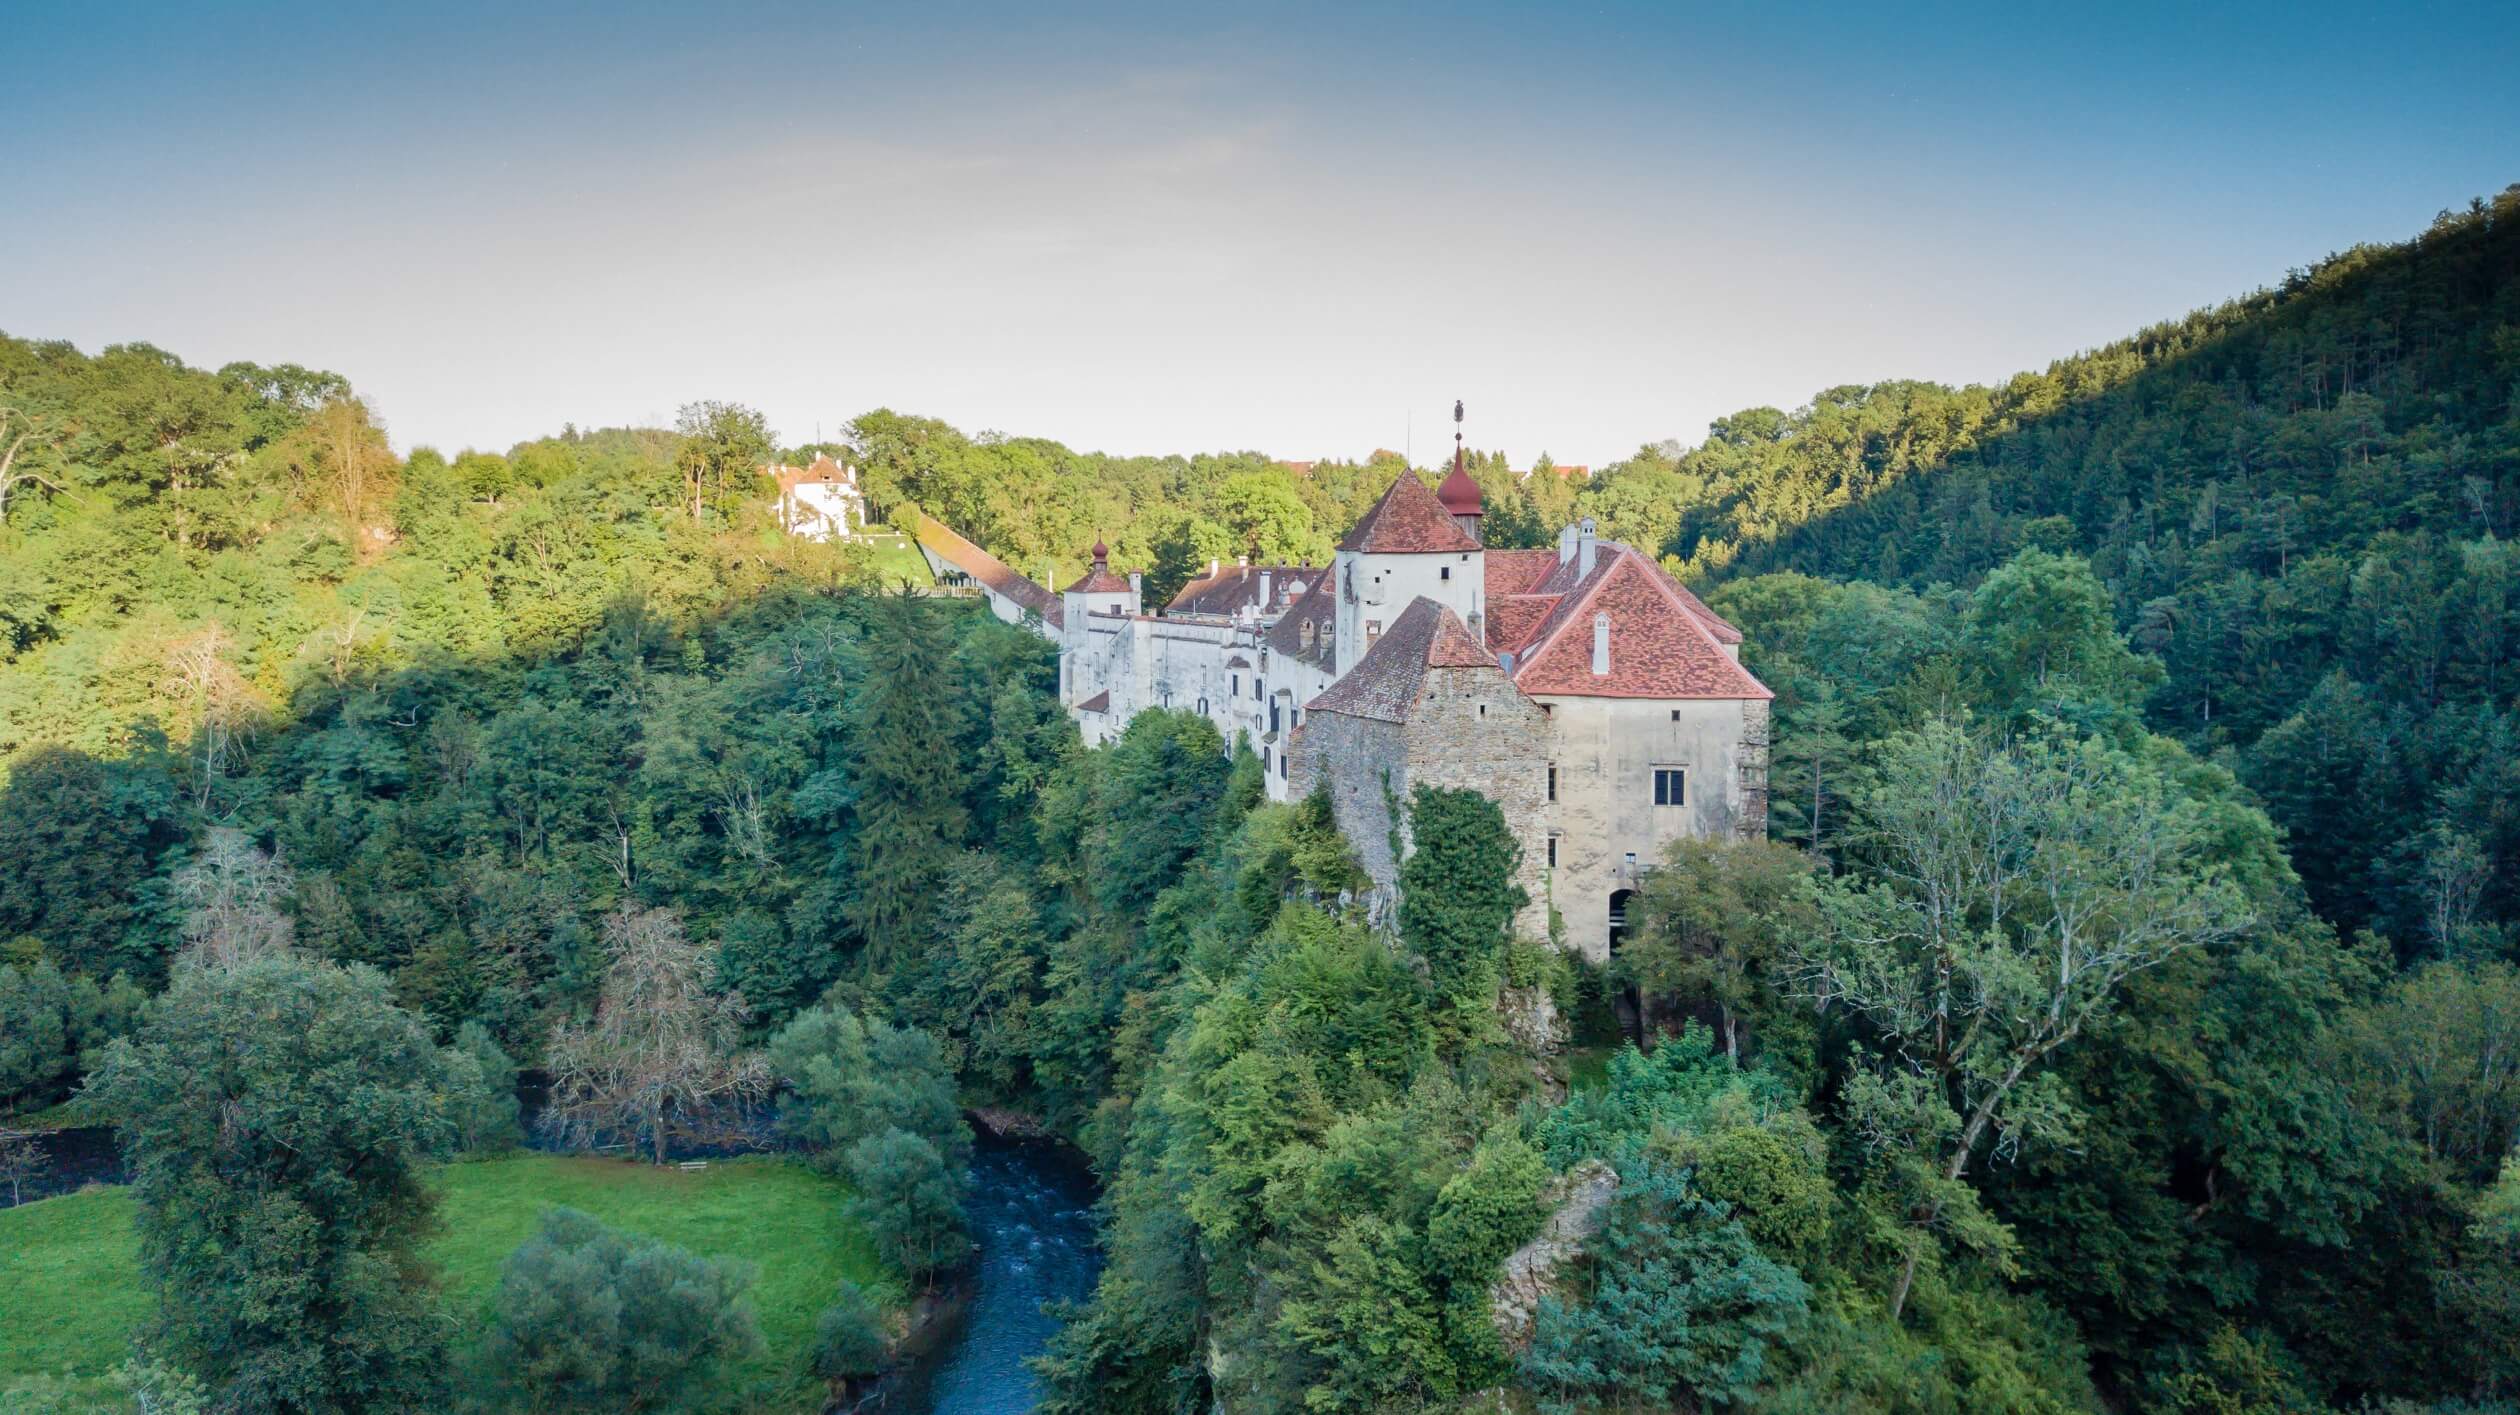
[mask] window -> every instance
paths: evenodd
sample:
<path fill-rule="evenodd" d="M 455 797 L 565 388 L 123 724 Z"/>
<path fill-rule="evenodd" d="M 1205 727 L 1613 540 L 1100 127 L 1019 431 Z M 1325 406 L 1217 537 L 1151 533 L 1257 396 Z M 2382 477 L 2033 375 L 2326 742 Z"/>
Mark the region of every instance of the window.
<path fill-rule="evenodd" d="M 1546 839 L 1546 863 L 1549 868 L 1556 868 L 1559 862 L 1559 835 L 1553 831 Z"/>
<path fill-rule="evenodd" d="M 1673 708 L 1670 712 L 1670 720 L 1674 722 L 1678 722 L 1682 720 L 1682 710 Z"/>
<path fill-rule="evenodd" d="M 1288 754 L 1281 752 L 1278 756 L 1278 774 L 1282 780 L 1286 778 L 1288 773 Z"/>
<path fill-rule="evenodd" d="M 1555 763 L 1548 763 L 1546 770 L 1546 794 L 1545 799 L 1549 802 L 1555 802 L 1558 798 L 1558 769 Z"/>
<path fill-rule="evenodd" d="M 1656 768 L 1654 772 L 1654 803 L 1658 806 L 1681 806 L 1685 804 L 1685 771 L 1678 768 Z"/>
<path fill-rule="evenodd" d="M 1365 636 L 1369 647 L 1377 640 L 1382 627 L 1379 620 L 1367 620 L 1365 626 Z"/>
<path fill-rule="evenodd" d="M 1439 580 L 1448 582 L 1451 577 L 1451 567 L 1439 567 Z"/>
<path fill-rule="evenodd" d="M 1263 700 L 1265 696 L 1265 681 L 1255 676 L 1254 691 L 1254 701 Z"/>
<path fill-rule="evenodd" d="M 1231 676 L 1231 691 L 1238 696 L 1239 693 L 1239 675 L 1235 674 Z"/>

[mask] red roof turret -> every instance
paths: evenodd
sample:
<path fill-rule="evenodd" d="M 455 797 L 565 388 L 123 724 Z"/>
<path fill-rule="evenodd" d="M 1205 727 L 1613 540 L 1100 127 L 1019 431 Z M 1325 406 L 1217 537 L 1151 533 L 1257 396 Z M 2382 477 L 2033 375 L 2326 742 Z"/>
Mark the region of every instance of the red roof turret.
<path fill-rule="evenodd" d="M 1453 470 L 1437 489 L 1436 495 L 1448 513 L 1455 516 L 1483 516 L 1482 494 L 1476 482 L 1457 459 Z"/>

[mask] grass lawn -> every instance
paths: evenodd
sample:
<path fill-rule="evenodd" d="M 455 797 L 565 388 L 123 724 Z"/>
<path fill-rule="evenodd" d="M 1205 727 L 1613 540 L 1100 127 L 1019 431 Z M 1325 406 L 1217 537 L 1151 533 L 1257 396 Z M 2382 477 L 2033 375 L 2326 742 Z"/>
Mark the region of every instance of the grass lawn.
<path fill-rule="evenodd" d="M 924 586 L 932 582 L 932 573 L 924 557 L 911 538 L 897 533 L 870 533 L 854 539 L 851 544 L 859 549 L 873 569 L 888 583 L 905 578 L 917 585 Z"/>
<path fill-rule="evenodd" d="M 442 1271 L 447 1299 L 467 1330 L 475 1329 L 507 1255 L 529 1235 L 545 1206 L 575 1206 L 624 1231 L 650 1236 L 711 1256 L 741 1257 L 758 1269 L 750 1294 L 765 1342 L 765 1351 L 736 1372 L 731 1387 L 759 1389 L 762 1409 L 813 1409 L 819 1388 L 803 1371 L 817 1317 L 842 1277 L 896 1296 L 900 1284 L 885 1273 L 862 1230 L 841 1211 L 850 1193 L 846 1184 L 782 1159 L 754 1158 L 716 1163 L 691 1173 L 617 1160 L 521 1155 L 445 1167 L 437 1173 L 443 1229 L 427 1250 Z M 129 1334 L 147 1315 L 152 1302 L 139 1282 L 128 1190 L 94 1189 L 0 1212 L 0 1386 L 39 1371 L 94 1375 L 125 1356 Z"/>

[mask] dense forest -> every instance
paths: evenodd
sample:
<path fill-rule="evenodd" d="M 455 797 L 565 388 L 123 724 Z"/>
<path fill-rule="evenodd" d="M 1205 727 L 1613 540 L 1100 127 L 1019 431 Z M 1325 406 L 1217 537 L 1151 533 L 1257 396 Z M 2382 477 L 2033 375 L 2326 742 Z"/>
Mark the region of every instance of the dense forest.
<path fill-rule="evenodd" d="M 346 380 L 290 366 L 196 369 L 157 349 L 0 341 L 0 1113 L 110 1100 L 142 1153 L 143 1251 L 168 1308 L 136 1370 L 224 1410 L 393 1408 L 436 1377 L 404 1232 L 419 1137 L 461 1149 L 523 1065 L 552 1069 L 591 1115 L 657 1143 L 731 1097 L 783 1092 L 790 1125 L 855 1185 L 898 1272 L 950 1269 L 961 1100 L 1027 1111 L 1083 1149 L 1104 1181 L 1106 1270 L 1040 1364 L 1049 1411 L 1625 1410 L 2483 1412 L 2520 1398 L 2520 662 L 2520 188 L 2397 246 L 2353 250 L 2266 291 L 1992 388 L 1840 388 L 1569 479 L 1477 456 L 1493 545 L 1543 544 L 1572 515 L 1662 554 L 1746 633 L 1745 657 L 1779 693 L 1769 841 L 1684 844 L 1650 873 L 1632 942 L 1601 972 L 1514 935 L 1513 837 L 1481 796 L 1420 791 L 1397 917 L 1377 927 L 1322 802 L 1267 803 L 1257 761 L 1195 715 L 1152 712 L 1090 752 L 1058 708 L 1049 646 L 948 598 L 902 594 L 866 550 L 780 537 L 755 468 L 786 449 L 740 405 L 693 403 L 673 430 L 572 431 L 500 452 L 395 454 Z M 877 411 L 847 431 L 877 515 L 937 514 L 1026 571 L 1067 574 L 1097 533 L 1163 588 L 1215 555 L 1318 560 L 1399 458 L 1294 469 L 1257 454 L 1119 459 Z M 224 1278 L 188 1224 L 301 1253 L 286 1224 L 201 1211 L 184 1060 L 294 1006 L 337 1020 L 264 1070 L 273 1115 L 316 1114 L 300 1084 L 341 1066 L 436 1079 L 376 1093 L 397 1142 L 363 1178 L 335 1283 L 254 1332 L 185 1319 L 182 1298 Z M 694 1063 L 650 1112 L 607 1112 L 606 1038 L 653 1013 Z M 617 1240 L 560 1217 L 515 1259 L 520 1304 L 569 1264 L 636 1265 Z M 528 1401 L 532 1330 L 501 1328 L 467 1349 L 485 1408 Z M 835 1304 L 830 1374 L 871 1366 L 861 1295 Z M 741 1394 L 692 1377 L 649 1409 L 740 1407 Z"/>

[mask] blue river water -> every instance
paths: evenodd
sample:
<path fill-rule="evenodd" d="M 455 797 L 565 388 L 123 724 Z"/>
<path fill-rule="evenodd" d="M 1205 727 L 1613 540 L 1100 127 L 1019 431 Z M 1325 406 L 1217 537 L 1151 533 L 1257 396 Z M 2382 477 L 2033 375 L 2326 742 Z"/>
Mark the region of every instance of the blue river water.
<path fill-rule="evenodd" d="M 1059 1323 L 1043 1310 L 1044 1303 L 1081 1300 L 1090 1295 L 1102 1264 L 1094 1224 L 1094 1190 L 1085 1168 L 1068 1152 L 1046 1144 L 998 1142 L 983 1138 L 975 1152 L 967 1217 L 979 1254 L 962 1327 L 902 1390 L 902 1408 L 932 1415 L 1015 1415 L 1033 1409 L 1038 1395 L 1026 1361 L 1043 1349 Z"/>

